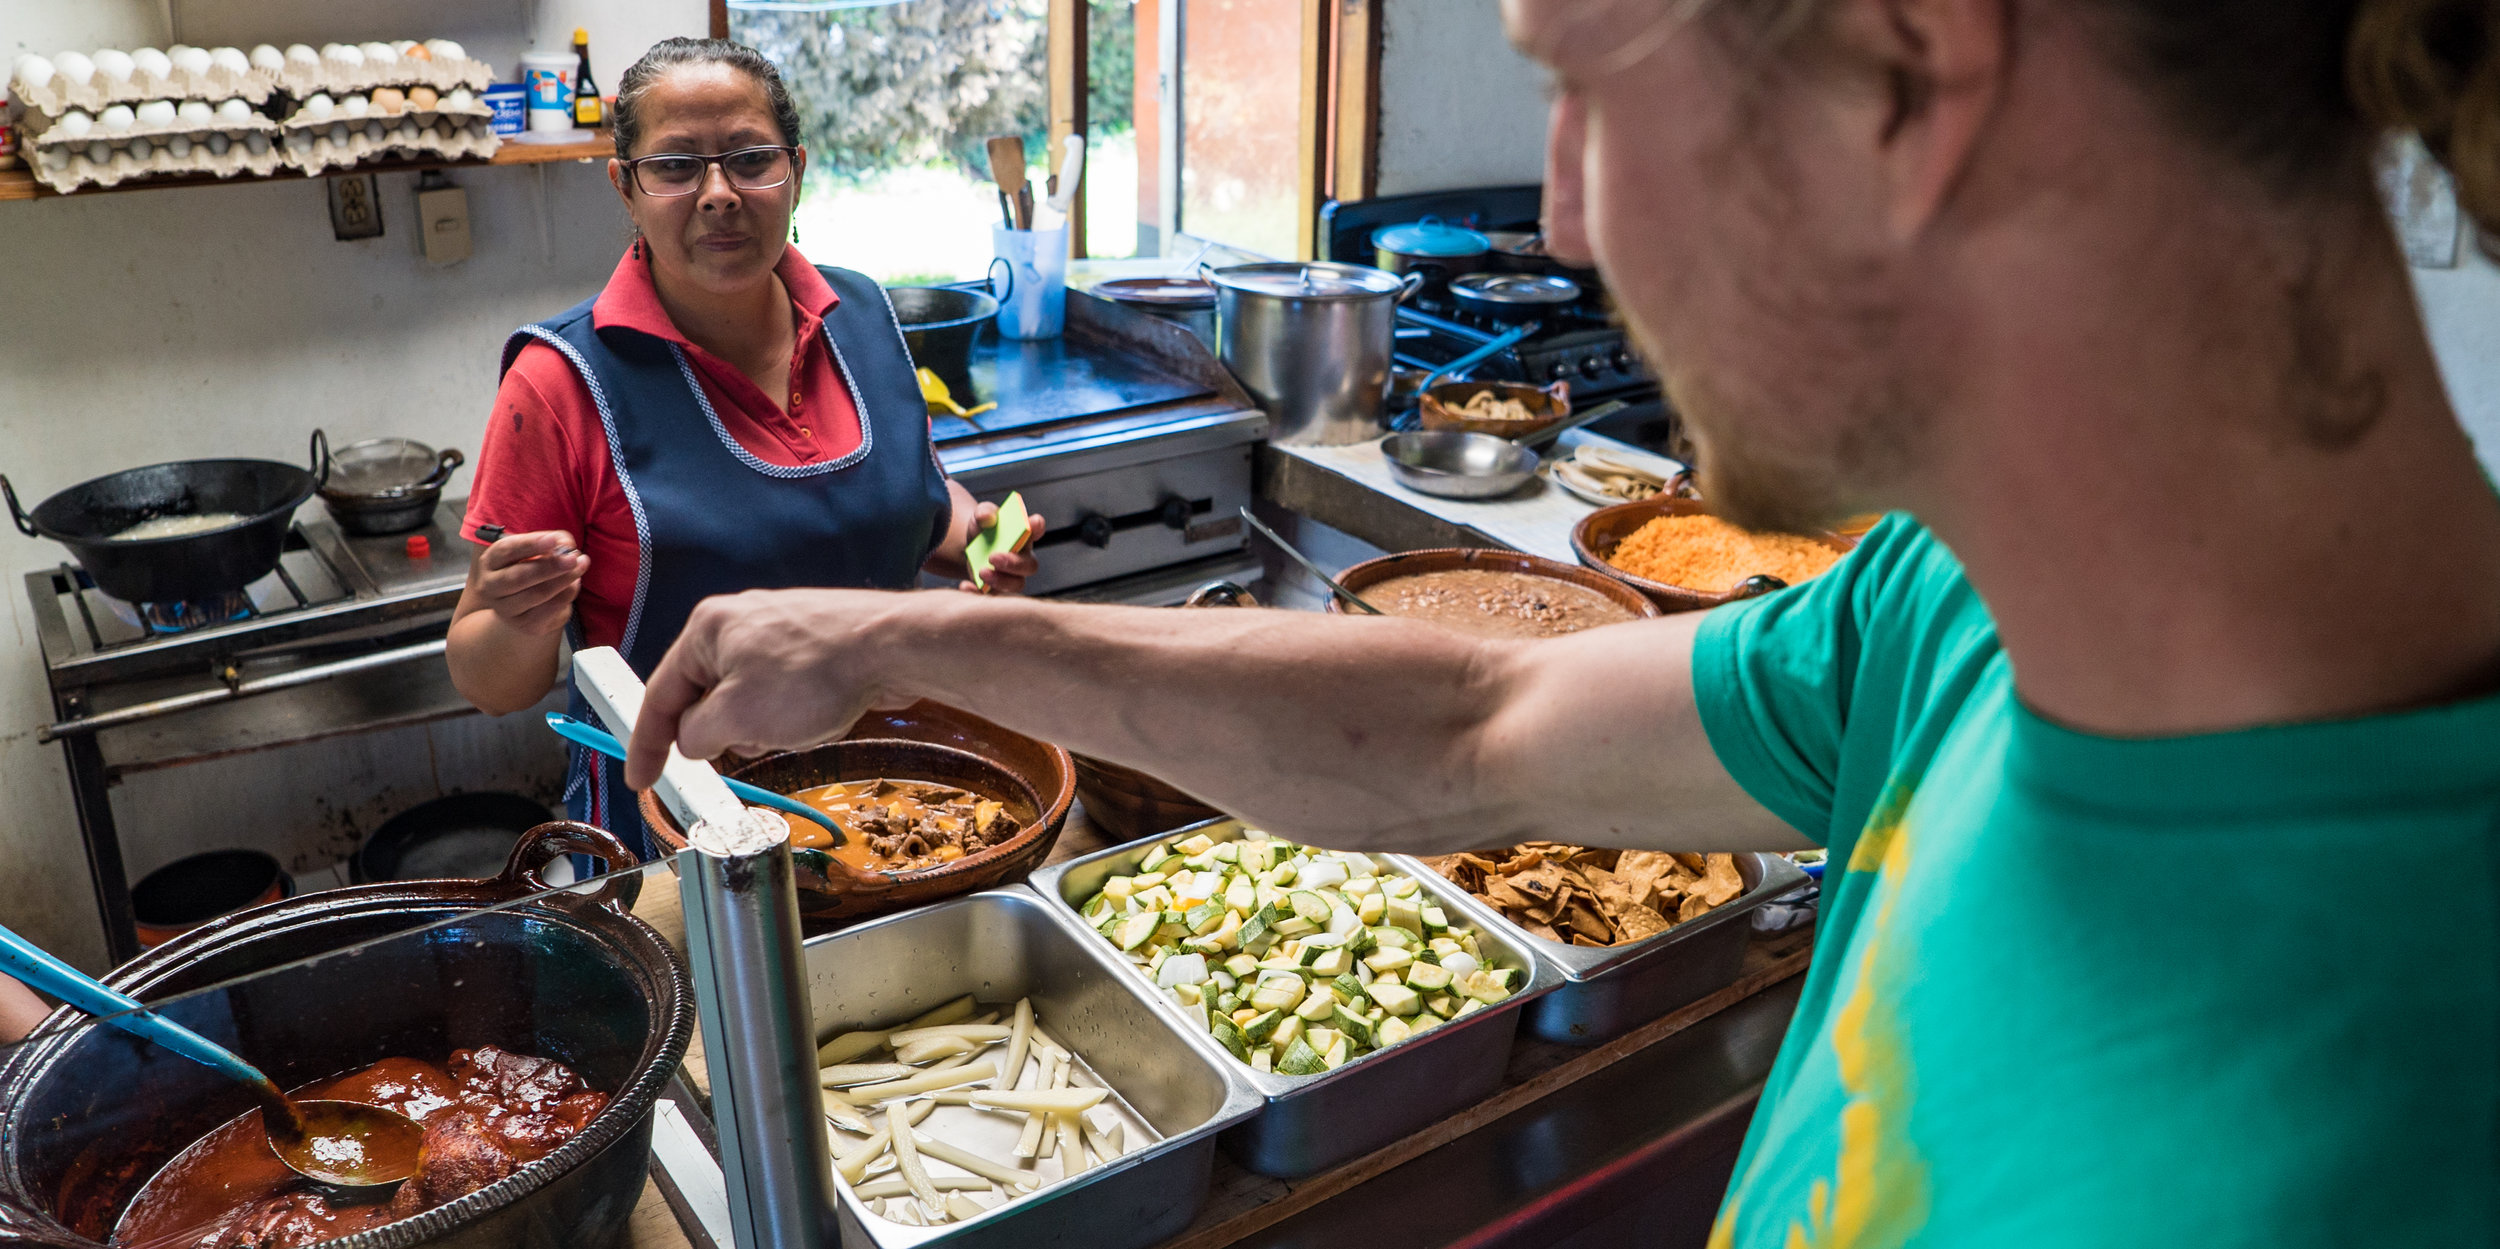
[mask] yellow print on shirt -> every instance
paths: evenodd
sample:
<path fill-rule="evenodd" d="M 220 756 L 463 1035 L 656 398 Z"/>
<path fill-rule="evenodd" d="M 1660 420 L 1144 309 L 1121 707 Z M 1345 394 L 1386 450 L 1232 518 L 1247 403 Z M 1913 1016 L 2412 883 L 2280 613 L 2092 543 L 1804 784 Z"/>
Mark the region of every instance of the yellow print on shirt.
<path fill-rule="evenodd" d="M 1867 926 L 1856 976 L 1832 1023 L 1831 1034 L 1839 1081 L 1848 1098 L 1841 1112 L 1835 1176 L 1814 1182 L 1802 1217 L 1791 1218 L 1783 1249 L 1892 1249 L 1905 1243 L 1926 1221 L 1929 1207 L 1928 1168 L 1907 1135 L 1907 1117 L 1914 1089 L 1912 1064 L 1904 1050 L 1894 998 L 1899 988 L 1887 941 L 1903 877 L 1911 861 L 1914 840 L 1905 821 L 1914 786 L 1896 779 L 1874 810 L 1850 857 L 1849 872 L 1878 872 L 1876 906 Z M 1732 1249 L 1750 1181 L 1731 1196 L 1711 1239 L 1709 1249 Z"/>

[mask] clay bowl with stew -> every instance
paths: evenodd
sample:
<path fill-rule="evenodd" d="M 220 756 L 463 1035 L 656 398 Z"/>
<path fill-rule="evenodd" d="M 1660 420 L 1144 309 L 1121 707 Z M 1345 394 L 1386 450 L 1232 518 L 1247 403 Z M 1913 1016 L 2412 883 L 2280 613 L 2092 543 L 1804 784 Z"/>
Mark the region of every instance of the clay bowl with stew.
<path fill-rule="evenodd" d="M 1591 570 L 1521 552 L 1489 549 L 1437 548 L 1389 555 L 1351 566 L 1339 575 L 1339 582 L 1356 595 L 1372 600 L 1367 591 L 1395 578 L 1428 573 L 1465 570 L 1510 573 L 1556 581 L 1593 591 L 1638 619 L 1664 615 L 1657 604 L 1629 586 Z M 1346 614 L 1361 614 L 1332 595 L 1326 610 Z"/>
<path fill-rule="evenodd" d="M 1491 381 L 1442 382 L 1422 394 L 1418 403 L 1422 429 L 1429 431 L 1455 431 L 1486 434 L 1513 440 L 1539 433 L 1568 418 L 1573 411 L 1567 381 L 1542 389 L 1519 383 Z M 1463 415 L 1460 410 L 1479 394 L 1490 392 L 1496 398 L 1517 401 L 1529 415 L 1519 420 L 1479 419 Z"/>
<path fill-rule="evenodd" d="M 1611 579 L 1640 592 L 1669 613 L 1704 610 L 1771 592 L 1779 585 L 1749 582 L 1727 591 L 1711 591 L 1673 585 L 1640 577 L 1615 567 L 1610 561 L 1617 548 L 1647 523 L 1662 516 L 1709 515 L 1708 505 L 1697 499 L 1662 496 L 1602 508 L 1583 518 L 1572 533 L 1574 551 L 1584 564 Z M 1826 533 L 1814 539 L 1844 554 L 1856 548 L 1855 539 Z"/>
<path fill-rule="evenodd" d="M 750 759 L 725 758 L 719 763 L 724 774 L 785 794 L 825 784 L 878 778 L 929 782 L 955 787 L 1004 804 L 1020 828 L 1011 838 L 954 861 L 892 877 L 892 888 L 871 892 L 852 891 L 819 851 L 797 851 L 800 911 L 811 930 L 917 906 L 1020 878 L 1043 863 L 1062 830 L 1075 795 L 1075 770 L 1067 752 L 953 708 L 923 701 L 901 711 L 871 712 L 844 738 L 832 743 Z M 674 820 L 647 791 L 639 801 L 645 823 L 670 851 L 682 850 L 686 839 Z"/>

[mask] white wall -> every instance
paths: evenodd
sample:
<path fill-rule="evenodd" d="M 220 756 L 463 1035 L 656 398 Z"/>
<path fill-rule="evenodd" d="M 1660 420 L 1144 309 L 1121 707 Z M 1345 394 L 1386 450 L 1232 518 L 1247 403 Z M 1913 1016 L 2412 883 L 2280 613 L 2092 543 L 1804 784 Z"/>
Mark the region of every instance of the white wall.
<path fill-rule="evenodd" d="M 1378 193 L 1390 195 L 1469 187 L 1536 184 L 1542 181 L 1542 152 L 1546 117 L 1545 72 L 1512 48 L 1503 31 L 1497 0 L 1383 0 Z"/>
<path fill-rule="evenodd" d="M 383 176 L 384 237 L 348 243 L 331 238 L 322 183 L 305 181 L 105 194 L 0 206 L 0 464 L 27 503 L 95 475 L 154 461 L 233 454 L 300 461 L 309 430 L 322 426 L 337 443 L 386 434 L 475 451 L 495 386 L 499 347 L 510 330 L 595 293 L 620 255 L 628 230 L 599 166 L 568 165 L 461 171 L 455 179 L 469 191 L 476 255 L 440 269 L 423 262 L 411 231 L 413 174 Z M 381 815 L 450 789 L 483 787 L 542 772 L 549 747 L 515 718 L 494 724 L 473 718 L 335 747 L 305 747 L 133 778 L 116 797 L 133 877 L 193 850 L 238 843 L 306 853 L 343 844 Z M 0 0 L 0 64 L 24 50 L 415 37 L 447 34 L 498 65 L 511 65 L 532 37 L 565 46 L 577 21 L 592 25 L 594 63 L 606 85 L 655 38 L 705 32 L 704 0 L 449 0 L 426 7 L 346 0 Z M 0 921 L 92 968 L 103 958 L 61 754 L 32 733 L 52 717 L 20 573 L 58 561 L 56 547 L 3 530 L 0 534 Z M 539 751 L 525 767 L 499 757 L 499 750 Z"/>

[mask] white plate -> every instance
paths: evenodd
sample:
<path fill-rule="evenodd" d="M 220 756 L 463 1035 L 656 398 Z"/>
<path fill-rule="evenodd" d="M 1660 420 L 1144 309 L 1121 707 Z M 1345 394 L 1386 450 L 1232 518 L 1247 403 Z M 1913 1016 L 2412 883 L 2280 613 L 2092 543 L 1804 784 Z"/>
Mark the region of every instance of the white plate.
<path fill-rule="evenodd" d="M 1584 454 L 1611 460 L 1622 467 L 1635 470 L 1658 477 L 1664 483 L 1672 483 L 1675 477 L 1686 471 L 1686 466 L 1670 458 L 1653 454 L 1610 440 L 1604 444 L 1582 443 L 1568 459 L 1578 461 Z M 1603 507 L 1631 501 L 1620 497 L 1583 488 L 1554 471 L 1563 461 L 1557 460 L 1544 465 L 1540 473 L 1554 485 L 1582 500 Z"/>

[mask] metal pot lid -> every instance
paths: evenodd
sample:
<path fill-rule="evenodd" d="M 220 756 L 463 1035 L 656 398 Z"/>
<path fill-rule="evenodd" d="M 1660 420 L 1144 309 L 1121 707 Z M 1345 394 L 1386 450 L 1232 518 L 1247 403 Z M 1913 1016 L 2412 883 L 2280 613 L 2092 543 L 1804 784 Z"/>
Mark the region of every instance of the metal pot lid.
<path fill-rule="evenodd" d="M 1433 216 L 1414 222 L 1383 227 L 1375 232 L 1372 239 L 1374 246 L 1403 255 L 1429 257 L 1460 257 L 1484 254 L 1491 247 L 1486 235 L 1475 230 L 1446 224 Z"/>
<path fill-rule="evenodd" d="M 1353 299 L 1395 294 L 1403 288 L 1401 278 L 1379 269 L 1355 265 L 1315 262 L 1311 263 L 1266 263 L 1232 266 L 1212 271 L 1209 279 L 1218 286 L 1259 295 L 1323 299 Z"/>
<path fill-rule="evenodd" d="M 1507 273 L 1482 273 L 1465 275 L 1452 281 L 1451 288 L 1459 296 L 1510 305 L 1556 306 L 1578 302 L 1583 293 L 1579 284 L 1567 278 L 1552 275 Z"/>
<path fill-rule="evenodd" d="M 1209 282 L 1195 278 L 1149 277 L 1120 279 L 1102 282 L 1092 288 L 1092 294 L 1122 303 L 1167 308 L 1211 308 L 1216 300 L 1216 288 Z"/>

